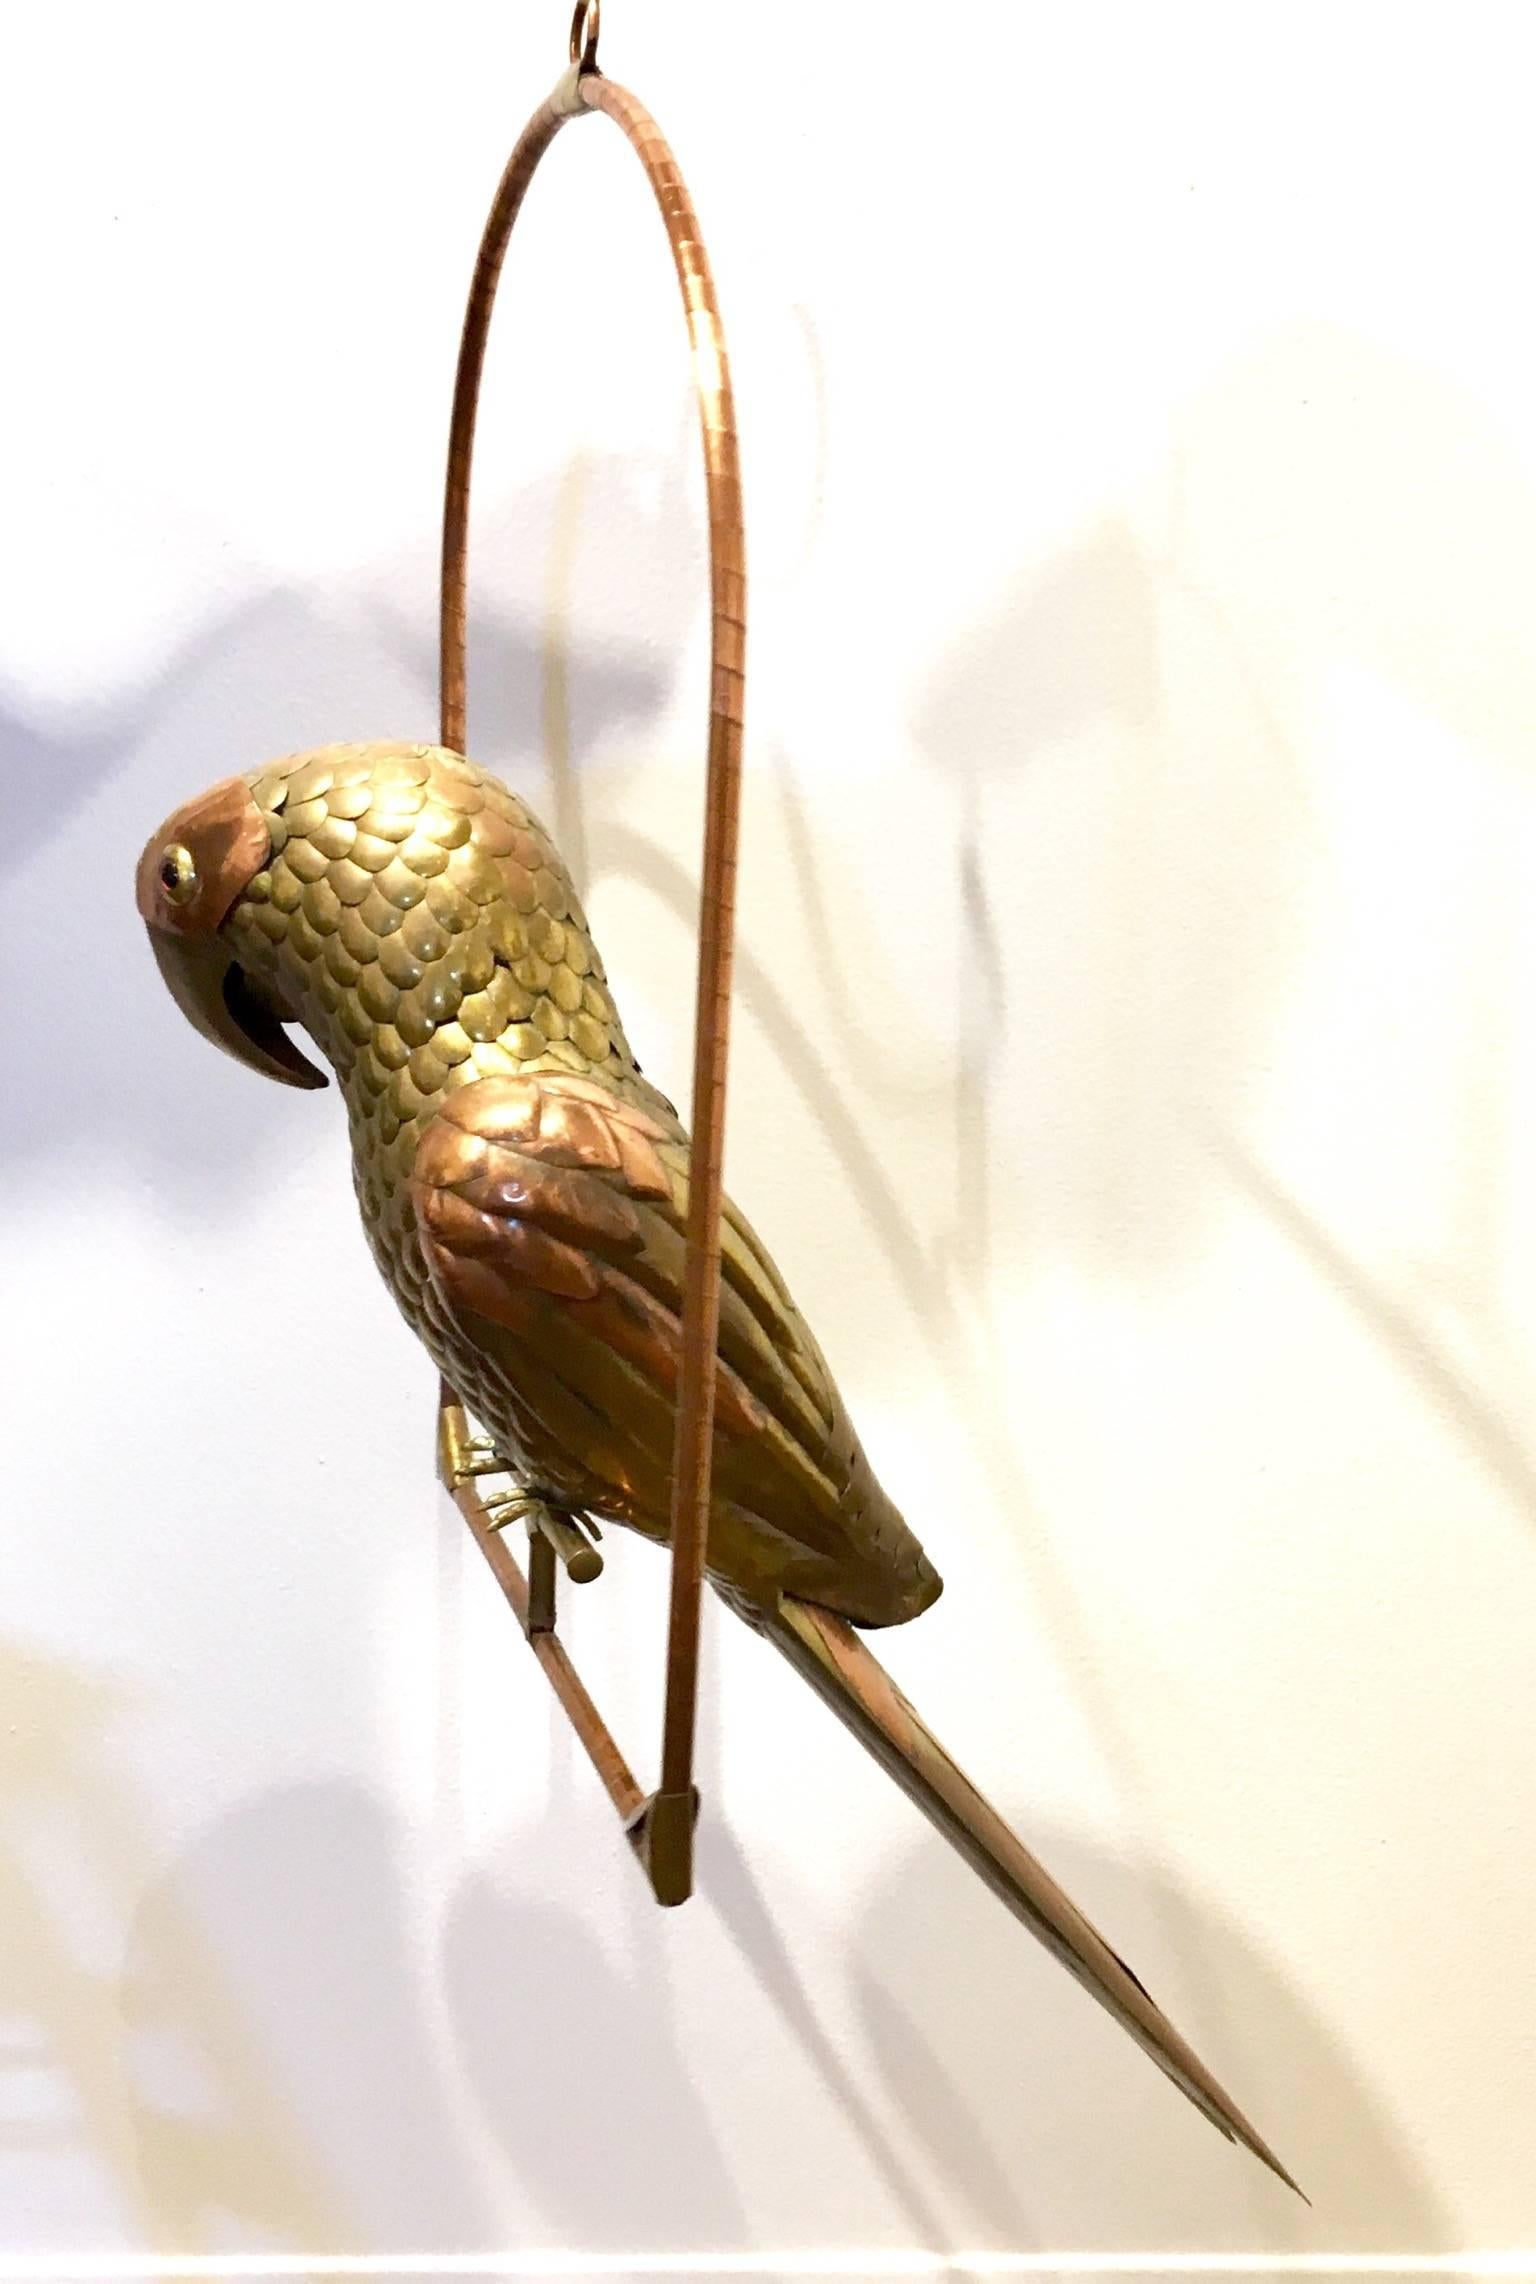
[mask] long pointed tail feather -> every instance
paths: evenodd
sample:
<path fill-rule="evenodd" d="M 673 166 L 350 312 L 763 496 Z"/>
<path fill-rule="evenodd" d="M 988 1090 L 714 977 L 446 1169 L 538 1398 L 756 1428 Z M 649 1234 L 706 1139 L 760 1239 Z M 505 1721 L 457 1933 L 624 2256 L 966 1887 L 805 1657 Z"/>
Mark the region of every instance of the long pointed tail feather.
<path fill-rule="evenodd" d="M 823 1609 L 785 1596 L 767 1635 L 993 1890 L 1134 2038 L 1198 2109 L 1227 2137 L 1243 2144 L 1306 2202 L 1296 2182 L 1164 2015 L 1143 1986 L 943 1749 L 859 1636 L 846 1622 Z"/>

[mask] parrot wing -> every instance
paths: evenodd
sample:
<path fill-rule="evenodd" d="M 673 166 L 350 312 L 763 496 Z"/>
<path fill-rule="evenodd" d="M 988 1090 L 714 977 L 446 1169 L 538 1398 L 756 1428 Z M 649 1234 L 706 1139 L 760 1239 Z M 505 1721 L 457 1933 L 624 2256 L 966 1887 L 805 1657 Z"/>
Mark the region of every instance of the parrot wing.
<path fill-rule="evenodd" d="M 668 1530 L 686 1245 L 688 1142 L 680 1123 L 594 1079 L 548 1072 L 477 1080 L 453 1093 L 418 1143 L 411 1184 L 427 1272 L 438 1302 L 499 1381 L 497 1409 L 513 1413 L 523 1461 L 539 1484 L 663 1538 Z M 928 1605 L 939 1589 L 935 1573 L 873 1476 L 820 1351 L 763 1245 L 729 1202 L 723 1216 L 710 1571 L 753 1601 L 769 1605 L 779 1590 L 797 1591 L 863 1623 L 893 1623 Z"/>

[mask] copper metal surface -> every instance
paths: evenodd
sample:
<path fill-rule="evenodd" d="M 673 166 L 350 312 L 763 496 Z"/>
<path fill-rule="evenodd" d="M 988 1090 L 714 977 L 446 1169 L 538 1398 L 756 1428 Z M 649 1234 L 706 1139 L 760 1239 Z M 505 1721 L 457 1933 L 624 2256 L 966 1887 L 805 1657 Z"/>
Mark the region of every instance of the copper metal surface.
<path fill-rule="evenodd" d="M 283 1025 L 289 1009 L 252 992 L 220 930 L 222 921 L 271 853 L 271 831 L 244 778 L 223 781 L 176 811 L 146 843 L 135 874 L 136 901 L 164 982 L 192 1025 L 212 1043 L 262 1073 L 301 1088 L 324 1088 L 327 1079 L 294 1045 Z"/>
<path fill-rule="evenodd" d="M 136 872 L 136 905 L 144 923 L 173 936 L 209 936 L 218 928 L 247 882 L 265 860 L 269 846 L 267 826 L 244 778 L 231 776 L 177 810 L 145 845 Z"/>
<path fill-rule="evenodd" d="M 1300 2196 L 1298 2185 L 1135 1976 L 944 1749 L 858 1635 L 842 1619 L 786 1595 L 766 1630 L 776 1645 L 1009 1908 L 1116 2019 L 1190 2100 L 1227 2138 L 1240 2141 Z"/>
<path fill-rule="evenodd" d="M 441 735 L 443 746 L 462 752 L 466 739 L 467 546 L 475 423 L 489 325 L 510 235 L 534 171 L 563 124 L 587 110 L 603 112 L 621 128 L 642 163 L 666 228 L 684 303 L 703 442 L 710 540 L 712 656 L 695 1029 L 688 1236 L 670 1534 L 672 1561 L 660 1794 L 690 1801 L 697 1708 L 700 1605 L 710 1511 L 710 1478 L 720 1271 L 720 1233 L 745 667 L 745 551 L 735 418 L 726 342 L 702 233 L 676 161 L 655 122 L 637 98 L 596 71 L 599 6 L 589 0 L 575 11 L 570 37 L 572 70 L 530 120 L 507 165 L 482 236 L 465 318 L 455 390 L 445 494 L 441 626 Z M 686 1890 L 692 1876 L 686 1866 L 674 1870 L 668 1885 Z"/>

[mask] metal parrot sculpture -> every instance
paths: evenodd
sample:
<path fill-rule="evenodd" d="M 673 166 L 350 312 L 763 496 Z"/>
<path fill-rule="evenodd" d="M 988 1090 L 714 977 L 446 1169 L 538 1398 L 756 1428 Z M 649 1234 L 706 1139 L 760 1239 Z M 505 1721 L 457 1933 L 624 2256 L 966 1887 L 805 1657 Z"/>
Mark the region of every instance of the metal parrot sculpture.
<path fill-rule="evenodd" d="M 288 1033 L 297 1025 L 336 1074 L 347 1106 L 361 1220 L 383 1278 L 447 1384 L 477 1418 L 496 1463 L 571 1528 L 596 1515 L 666 1542 L 680 1346 L 690 1145 L 675 1110 L 636 1065 L 568 873 L 538 821 L 502 782 L 456 753 L 415 743 L 336 744 L 224 781 L 176 811 L 143 850 L 136 895 L 163 978 L 195 1028 L 248 1066 L 293 1086 L 328 1083 Z M 1127 1967 L 940 1746 L 859 1637 L 926 1611 L 942 1590 L 937 1572 L 872 1471 L 821 1352 L 766 1250 L 734 1205 L 725 1206 L 707 1572 L 718 1594 L 806 1678 L 977 1872 L 1218 2128 L 1296 2184 Z"/>

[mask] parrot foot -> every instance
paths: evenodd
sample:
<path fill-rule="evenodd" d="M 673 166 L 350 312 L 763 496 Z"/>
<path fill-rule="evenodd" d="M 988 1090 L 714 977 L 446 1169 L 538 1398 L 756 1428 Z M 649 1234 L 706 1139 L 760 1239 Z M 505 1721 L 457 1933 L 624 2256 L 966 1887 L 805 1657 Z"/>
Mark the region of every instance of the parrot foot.
<path fill-rule="evenodd" d="M 508 1463 L 488 1437 L 471 1435 L 465 1443 L 460 1464 L 461 1480 L 510 1473 Z"/>

